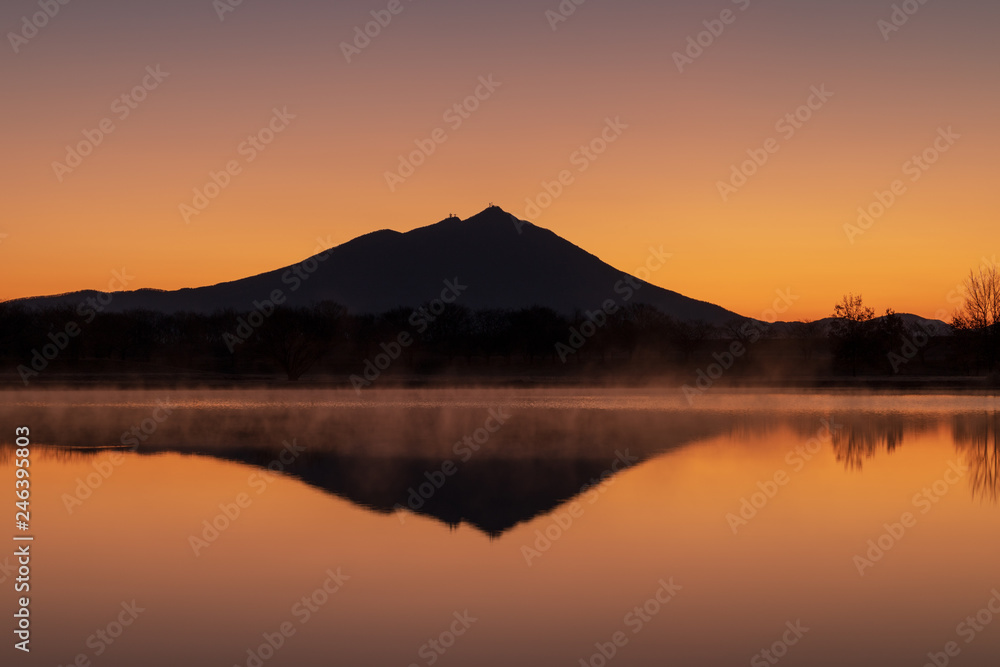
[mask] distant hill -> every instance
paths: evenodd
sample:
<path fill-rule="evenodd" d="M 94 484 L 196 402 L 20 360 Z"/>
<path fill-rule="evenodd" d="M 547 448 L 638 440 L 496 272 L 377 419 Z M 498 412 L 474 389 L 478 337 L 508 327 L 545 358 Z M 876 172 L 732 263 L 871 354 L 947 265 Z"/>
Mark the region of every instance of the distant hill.
<path fill-rule="evenodd" d="M 728 310 L 646 283 L 610 265 L 550 231 L 518 219 L 494 206 L 466 220 L 452 218 L 405 233 L 383 230 L 364 235 L 295 265 L 239 280 L 199 288 L 164 291 L 148 289 L 116 293 L 107 310 L 118 312 L 139 308 L 164 313 L 183 312 L 210 313 L 221 309 L 249 310 L 279 288 L 291 306 L 306 306 L 322 301 L 334 301 L 357 313 L 381 313 L 397 307 L 416 308 L 440 296 L 447 282 L 456 280 L 466 288 L 455 303 L 472 308 L 523 308 L 540 305 L 564 314 L 598 309 L 605 300 L 648 304 L 679 320 L 722 324 L 740 316 Z M 90 291 L 19 300 L 32 306 L 74 305 L 99 293 Z M 666 280 L 670 273 L 666 269 L 657 279 Z M 623 281 L 630 278 L 636 290 Z"/>
<path fill-rule="evenodd" d="M 915 314 L 905 313 L 897 313 L 905 327 L 912 329 L 916 327 L 933 336 L 949 336 L 953 334 L 953 329 L 950 324 L 940 320 L 924 318 Z M 815 336 L 828 336 L 832 325 L 836 318 L 828 317 L 808 323 L 808 325 Z M 796 327 L 802 327 L 803 323 L 795 322 L 777 322 L 772 326 L 776 334 L 784 336 L 793 334 Z M 884 316 L 875 317 L 874 322 L 880 321 Z"/>

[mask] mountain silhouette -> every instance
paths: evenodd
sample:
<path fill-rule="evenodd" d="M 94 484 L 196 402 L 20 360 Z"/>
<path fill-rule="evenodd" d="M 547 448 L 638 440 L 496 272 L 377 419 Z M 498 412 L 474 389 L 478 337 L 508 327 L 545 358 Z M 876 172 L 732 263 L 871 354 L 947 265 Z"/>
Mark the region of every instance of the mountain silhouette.
<path fill-rule="evenodd" d="M 592 411 L 565 411 L 555 420 L 549 410 L 520 415 L 522 421 L 505 427 L 516 429 L 477 458 L 462 462 L 429 443 L 441 439 L 439 429 L 431 428 L 432 438 L 398 429 L 378 430 L 375 424 L 390 421 L 383 411 L 373 415 L 350 413 L 321 415 L 312 420 L 304 419 L 309 409 L 294 409 L 282 419 L 277 409 L 257 408 L 252 415 L 240 410 L 228 420 L 215 410 L 182 411 L 163 424 L 163 445 L 142 444 L 136 453 L 145 457 L 169 453 L 200 456 L 272 471 L 280 448 L 270 443 L 292 423 L 300 424 L 304 452 L 280 473 L 381 515 L 402 512 L 430 518 L 450 526 L 468 525 L 496 539 L 518 525 L 549 514 L 568 501 L 594 503 L 596 485 L 659 456 L 721 437 L 762 437 L 787 427 L 803 442 L 816 435 L 824 415 L 818 413 L 752 412 L 668 412 L 596 414 Z M 829 447 L 847 471 L 860 471 L 866 461 L 891 455 L 906 443 L 949 426 L 962 462 L 970 467 L 968 482 L 974 497 L 993 504 L 1000 502 L 1000 420 L 995 414 L 911 415 L 900 413 L 846 412 L 831 419 L 836 428 Z M 109 450 L 93 443 L 114 442 L 113 426 L 83 405 L 58 414 L 40 407 L 19 408 L 18 414 L 49 415 L 62 444 L 54 449 L 42 444 L 46 454 L 67 460 L 100 456 Z M 365 421 L 348 440 L 339 441 L 335 434 L 348 430 L 334 426 L 356 418 Z M 13 448 L 9 441 L 0 448 L 0 464 L 12 462 Z M 449 477 L 440 474 L 445 460 L 454 463 L 456 471 Z M 439 423 L 448 423 L 459 415 L 450 411 Z M 434 422 L 413 413 L 423 426 L 433 426 Z M 189 441 L 192 433 L 201 433 L 194 448 Z M 279 421 L 272 434 L 260 435 Z M 433 489 L 427 484 L 439 477 Z"/>
<path fill-rule="evenodd" d="M 398 307 L 415 308 L 440 297 L 448 280 L 464 288 L 455 303 L 474 309 L 514 309 L 543 306 L 567 315 L 579 310 L 597 310 L 609 298 L 619 306 L 629 303 L 648 304 L 679 320 L 722 324 L 740 316 L 723 308 L 646 283 L 612 266 L 548 230 L 520 220 L 495 206 L 465 220 L 454 217 L 404 233 L 386 230 L 369 233 L 289 267 L 238 280 L 205 287 L 167 291 L 148 289 L 115 293 L 106 311 L 117 312 L 140 309 L 166 313 L 183 312 L 209 313 L 226 309 L 249 311 L 280 288 L 288 306 L 307 306 L 331 300 L 356 313 L 382 313 Z M 29 306 L 74 306 L 101 293 L 90 290 L 59 295 L 19 300 Z M 667 261 L 658 280 L 666 280 L 670 274 Z"/>
<path fill-rule="evenodd" d="M 284 473 L 322 491 L 379 514 L 389 514 L 399 511 L 431 518 L 452 527 L 468 525 L 494 538 L 499 537 L 515 526 L 552 512 L 562 504 L 586 495 L 590 489 L 618 474 L 608 469 L 608 463 L 590 458 L 570 458 L 560 457 L 475 460 L 465 464 L 437 488 L 422 497 L 416 489 L 431 489 L 428 474 L 441 470 L 442 460 L 418 458 L 378 458 L 322 452 L 309 454 L 287 468 Z M 213 452 L 210 457 L 265 469 L 269 461 L 266 453 L 250 448 Z M 649 458 L 637 456 L 632 465 L 639 465 Z"/>

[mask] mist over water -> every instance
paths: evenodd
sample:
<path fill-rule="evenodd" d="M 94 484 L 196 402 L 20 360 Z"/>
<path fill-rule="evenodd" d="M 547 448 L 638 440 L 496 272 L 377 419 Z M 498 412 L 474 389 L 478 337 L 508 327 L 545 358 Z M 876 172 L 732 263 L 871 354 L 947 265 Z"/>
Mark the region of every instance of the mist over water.
<path fill-rule="evenodd" d="M 999 583 L 998 412 L 990 395 L 709 392 L 692 406 L 675 390 L 477 390 L 309 391 L 48 391 L 0 394 L 0 465 L 10 477 L 14 425 L 32 428 L 37 567 L 36 624 L 46 632 L 27 664 L 68 664 L 81 652 L 98 664 L 254 664 L 251 654 L 286 620 L 294 629 L 265 665 L 429 665 L 428 640 L 440 637 L 464 611 L 476 619 L 435 662 L 442 665 L 587 664 L 620 630 L 625 638 L 609 665 L 745 664 L 783 638 L 788 623 L 809 628 L 794 645 L 785 646 L 787 665 L 920 665 L 949 641 L 960 642 L 962 665 L 986 665 L 1000 650 L 1000 626 L 983 628 L 967 645 L 956 626 L 984 606 Z M 146 611 L 98 656 L 87 640 L 134 598 Z M 339 568 L 351 578 L 304 622 L 293 605 L 316 590 Z M 670 582 L 681 588 L 647 620 L 633 614 Z"/>

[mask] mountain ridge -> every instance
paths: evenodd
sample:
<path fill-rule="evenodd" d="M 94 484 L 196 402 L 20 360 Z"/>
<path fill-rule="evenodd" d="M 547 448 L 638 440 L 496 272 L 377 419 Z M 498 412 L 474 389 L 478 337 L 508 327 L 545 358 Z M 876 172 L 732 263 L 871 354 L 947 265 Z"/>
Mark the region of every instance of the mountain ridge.
<path fill-rule="evenodd" d="M 583 310 L 599 310 L 607 300 L 648 304 L 677 319 L 720 324 L 742 317 L 720 306 L 686 296 L 650 283 L 616 268 L 550 230 L 519 219 L 495 206 L 463 220 L 454 216 L 405 232 L 386 229 L 372 231 L 308 257 L 296 264 L 213 285 L 167 290 L 152 288 L 115 292 L 86 290 L 17 299 L 12 302 L 41 307 L 75 305 L 88 298 L 111 297 L 104 310 L 112 313 L 139 309 L 165 313 L 180 312 L 210 313 L 226 309 L 247 310 L 280 289 L 288 306 L 306 306 L 332 300 L 357 313 L 379 313 L 402 307 L 416 308 L 438 296 L 445 281 L 457 279 L 470 286 L 457 303 L 475 309 L 514 309 L 543 306 L 565 314 Z M 624 278 L 632 287 L 616 289 Z"/>

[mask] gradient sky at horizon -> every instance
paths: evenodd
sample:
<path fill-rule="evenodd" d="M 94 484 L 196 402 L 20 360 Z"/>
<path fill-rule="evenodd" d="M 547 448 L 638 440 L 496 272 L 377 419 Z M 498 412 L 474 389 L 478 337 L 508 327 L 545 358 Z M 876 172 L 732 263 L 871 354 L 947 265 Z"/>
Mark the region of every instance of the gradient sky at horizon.
<path fill-rule="evenodd" d="M 136 276 L 128 287 L 182 288 L 232 280 L 291 264 L 313 253 L 320 238 L 335 245 L 376 229 L 410 230 L 454 214 L 468 218 L 491 202 L 553 231 L 626 272 L 644 264 L 650 246 L 663 246 L 674 258 L 650 282 L 758 318 L 781 289 L 799 296 L 787 319 L 824 318 L 843 292 L 862 292 L 870 306 L 933 316 L 953 308 L 947 297 L 982 258 L 1000 254 L 996 207 L 1000 65 L 999 6 L 977 0 L 927 1 L 886 41 L 876 23 L 893 15 L 893 2 L 773 0 L 655 2 L 588 0 L 553 31 L 546 15 L 559 1 L 491 3 L 450 0 L 401 0 L 404 9 L 348 64 L 340 47 L 389 0 L 336 2 L 245 0 L 220 20 L 212 0 L 68 2 L 15 53 L 8 33 L 21 31 L 23 18 L 39 11 L 38 0 L 12 0 L 0 6 L 4 91 L 3 212 L 0 235 L 0 299 L 107 287 L 115 269 Z M 449 138 L 393 193 L 384 175 L 439 126 Z M 726 8 L 737 18 L 682 74 L 671 57 Z M 716 184 L 772 136 L 781 147 L 727 202 Z M 178 209 L 232 159 L 243 171 L 188 225 Z M 851 244 L 843 228 L 898 178 L 906 182 L 906 193 Z M 582 174 L 572 160 L 576 149 L 598 136 L 607 118 L 620 118 L 629 128 Z M 116 128 L 60 183 L 52 167 L 106 117 Z M 491 75 L 503 85 L 458 127 L 452 130 L 442 115 Z M 296 116 L 249 164 L 237 147 L 264 126 L 277 106 Z M 814 85 L 834 94 L 790 139 L 775 128 L 777 120 L 806 102 Z M 111 108 L 114 100 L 141 82 L 149 65 L 170 73 L 124 120 Z M 934 144 L 940 128 L 950 128 L 961 137 L 914 183 L 903 164 Z M 575 181 L 541 214 L 529 215 L 528 203 L 566 168 Z"/>

